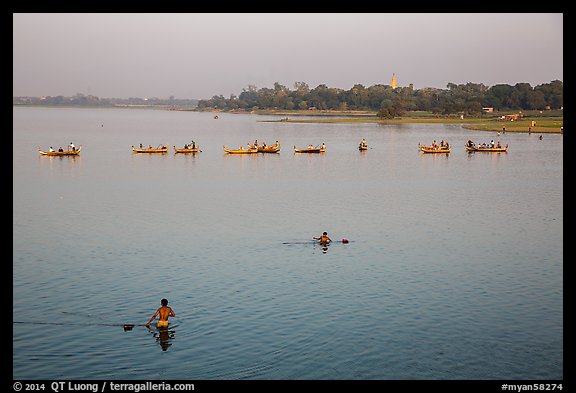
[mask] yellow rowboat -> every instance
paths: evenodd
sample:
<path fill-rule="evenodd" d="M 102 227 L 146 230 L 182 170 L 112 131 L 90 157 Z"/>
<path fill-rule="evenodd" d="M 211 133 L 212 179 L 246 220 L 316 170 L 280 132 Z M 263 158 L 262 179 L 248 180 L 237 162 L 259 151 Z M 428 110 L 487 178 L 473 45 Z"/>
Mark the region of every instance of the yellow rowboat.
<path fill-rule="evenodd" d="M 258 152 L 265 153 L 278 153 L 280 150 L 280 143 L 276 143 L 275 145 L 267 146 L 257 146 Z"/>
<path fill-rule="evenodd" d="M 160 148 L 135 148 L 132 144 L 132 149 L 133 153 L 166 153 L 168 152 L 168 148 L 167 145 Z"/>
<path fill-rule="evenodd" d="M 227 149 L 224 145 L 223 148 L 224 152 L 231 154 L 249 154 L 256 153 L 258 152 L 258 148 L 256 148 L 244 149 L 241 145 L 239 149 Z"/>
<path fill-rule="evenodd" d="M 50 156 L 77 156 L 79 155 L 81 150 L 81 146 L 80 145 L 77 149 L 73 150 L 67 150 L 62 152 L 56 151 L 51 151 L 53 152 L 47 151 L 43 151 L 39 146 L 38 151 L 41 155 Z"/>
<path fill-rule="evenodd" d="M 447 154 L 451 152 L 450 148 L 441 147 L 433 148 L 429 146 L 419 144 L 419 150 L 425 153 L 443 153 Z"/>
<path fill-rule="evenodd" d="M 176 146 L 173 146 L 175 154 L 176 153 L 194 153 L 201 152 L 201 151 L 198 147 L 194 148 L 176 148 Z"/>
<path fill-rule="evenodd" d="M 294 152 L 297 153 L 323 153 L 326 151 L 325 147 L 324 147 L 316 148 L 318 147 L 312 148 L 306 148 L 300 149 L 295 147 L 297 146 L 294 146 Z"/>

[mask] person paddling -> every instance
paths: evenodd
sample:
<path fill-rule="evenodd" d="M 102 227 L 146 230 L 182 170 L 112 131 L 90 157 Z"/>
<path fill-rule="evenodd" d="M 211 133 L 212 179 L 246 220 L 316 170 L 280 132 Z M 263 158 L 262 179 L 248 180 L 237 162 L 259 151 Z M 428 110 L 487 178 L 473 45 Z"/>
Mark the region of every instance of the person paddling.
<path fill-rule="evenodd" d="M 320 243 L 325 244 L 326 244 L 332 241 L 328 235 L 327 232 L 323 232 L 323 234 L 319 237 L 313 237 L 313 240 L 319 240 Z"/>
<path fill-rule="evenodd" d="M 169 323 L 168 320 L 169 317 L 174 317 L 175 314 L 172 308 L 168 306 L 168 300 L 164 298 L 161 301 L 161 307 L 156 310 L 155 314 L 151 318 L 145 326 L 150 327 L 151 322 L 159 315 L 159 319 L 156 325 L 159 328 L 167 328 Z"/>

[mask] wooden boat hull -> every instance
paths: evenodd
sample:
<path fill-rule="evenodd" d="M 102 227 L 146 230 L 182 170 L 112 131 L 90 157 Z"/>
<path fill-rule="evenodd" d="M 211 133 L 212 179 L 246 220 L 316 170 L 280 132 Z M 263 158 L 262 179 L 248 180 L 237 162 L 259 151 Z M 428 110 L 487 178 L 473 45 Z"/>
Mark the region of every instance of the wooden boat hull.
<path fill-rule="evenodd" d="M 431 153 L 429 154 L 437 153 L 444 154 L 448 154 L 452 151 L 449 149 L 426 149 L 424 148 L 420 150 L 424 153 Z"/>
<path fill-rule="evenodd" d="M 311 148 L 299 149 L 294 146 L 294 152 L 297 153 L 323 153 L 327 150 L 324 148 Z"/>
<path fill-rule="evenodd" d="M 507 146 L 505 147 L 497 148 L 499 147 L 489 148 L 485 148 L 473 147 L 465 146 L 467 151 L 472 152 L 507 152 Z"/>
<path fill-rule="evenodd" d="M 80 146 L 75 150 L 69 150 L 61 152 L 56 151 L 52 152 L 48 151 L 43 151 L 39 148 L 38 147 L 38 151 L 41 155 L 50 156 L 77 156 L 79 155 L 81 150 L 81 146 Z"/>
<path fill-rule="evenodd" d="M 249 149 L 227 149 L 224 145 L 223 148 L 224 152 L 231 154 L 251 154 L 259 152 L 257 148 Z"/>
<path fill-rule="evenodd" d="M 132 148 L 133 153 L 167 153 L 168 151 L 168 147 L 162 148 L 135 148 L 133 145 Z"/>
<path fill-rule="evenodd" d="M 176 153 L 196 153 L 201 151 L 198 147 L 196 148 L 177 148 L 174 146 L 173 146 L 175 154 Z"/>
<path fill-rule="evenodd" d="M 259 153 L 278 153 L 280 150 L 280 144 L 277 144 L 277 145 L 262 147 L 264 146 L 260 146 L 257 148 Z"/>
<path fill-rule="evenodd" d="M 440 148 L 440 147 L 435 149 L 428 146 L 423 145 L 419 145 L 419 150 L 423 152 L 424 153 L 442 153 L 447 154 L 451 152 L 451 149 L 449 148 Z"/>

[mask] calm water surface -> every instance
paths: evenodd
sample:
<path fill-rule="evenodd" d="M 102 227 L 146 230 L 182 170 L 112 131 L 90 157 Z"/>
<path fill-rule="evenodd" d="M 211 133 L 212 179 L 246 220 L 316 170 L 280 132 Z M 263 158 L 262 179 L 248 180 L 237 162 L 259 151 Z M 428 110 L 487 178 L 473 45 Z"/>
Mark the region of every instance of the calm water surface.
<path fill-rule="evenodd" d="M 466 153 L 464 143 L 469 139 L 480 142 L 498 138 L 495 133 L 468 131 L 457 125 L 294 124 L 260 122 L 274 117 L 222 114 L 215 120 L 213 114 L 134 109 L 13 108 L 13 187 L 13 378 L 18 379 L 541 379 L 563 379 L 563 135 L 503 134 L 500 140 L 510 145 L 508 153 Z M 121 324 L 145 324 L 166 296 L 176 313 L 168 335 L 140 326 L 125 332 Z M 221 146 L 235 148 L 255 140 L 283 144 L 280 154 L 225 155 Z M 40 157 L 36 148 L 63 147 L 72 142 L 83 147 L 80 157 Z M 418 143 L 428 143 L 447 139 L 454 146 L 451 155 L 425 155 L 417 151 Z M 130 145 L 170 145 L 170 153 L 162 155 L 132 154 Z M 181 146 L 194 139 L 203 151 L 195 155 L 173 154 L 172 145 Z M 292 148 L 327 143 L 327 153 L 320 155 L 294 154 Z M 309 241 L 324 230 L 336 241 L 325 250 Z M 356 148 L 363 137 L 371 148 L 362 154 Z"/>

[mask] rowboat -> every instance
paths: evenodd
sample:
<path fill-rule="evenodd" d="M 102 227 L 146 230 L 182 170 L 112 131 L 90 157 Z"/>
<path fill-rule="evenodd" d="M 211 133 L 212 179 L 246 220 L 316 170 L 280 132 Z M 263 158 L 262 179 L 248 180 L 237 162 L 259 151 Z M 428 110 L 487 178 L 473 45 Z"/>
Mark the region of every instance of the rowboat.
<path fill-rule="evenodd" d="M 132 144 L 132 151 L 135 153 L 167 153 L 168 151 L 168 149 L 167 145 L 160 148 L 135 148 Z"/>
<path fill-rule="evenodd" d="M 323 153 L 326 151 L 325 147 L 324 147 L 316 148 L 318 147 L 312 148 L 308 148 L 300 149 L 295 147 L 297 146 L 294 146 L 294 152 L 297 153 Z"/>
<path fill-rule="evenodd" d="M 443 153 L 447 154 L 451 152 L 450 148 L 441 147 L 433 148 L 429 146 L 419 144 L 419 150 L 425 153 Z"/>
<path fill-rule="evenodd" d="M 481 152 L 507 152 L 508 144 L 505 145 L 507 146 L 501 147 L 484 147 L 478 146 L 472 147 L 465 145 L 467 151 L 472 152 L 480 151 Z"/>
<path fill-rule="evenodd" d="M 173 146 L 175 153 L 194 153 L 201 152 L 201 151 L 198 147 L 194 148 L 176 148 L 176 146 Z"/>
<path fill-rule="evenodd" d="M 43 151 L 39 146 L 38 151 L 41 155 L 50 156 L 75 156 L 79 155 L 81 150 L 81 146 L 80 145 L 77 149 L 73 150 L 68 150 L 60 152 L 58 151 Z"/>
<path fill-rule="evenodd" d="M 275 145 L 267 146 L 257 146 L 258 152 L 265 153 L 278 153 L 280 150 L 280 143 L 276 143 Z"/>
<path fill-rule="evenodd" d="M 224 152 L 231 154 L 249 154 L 256 153 L 258 152 L 258 148 L 256 148 L 244 149 L 241 145 L 239 149 L 227 149 L 224 145 L 223 148 Z"/>

